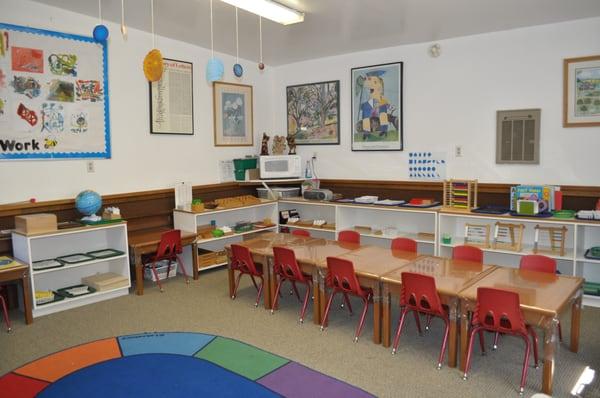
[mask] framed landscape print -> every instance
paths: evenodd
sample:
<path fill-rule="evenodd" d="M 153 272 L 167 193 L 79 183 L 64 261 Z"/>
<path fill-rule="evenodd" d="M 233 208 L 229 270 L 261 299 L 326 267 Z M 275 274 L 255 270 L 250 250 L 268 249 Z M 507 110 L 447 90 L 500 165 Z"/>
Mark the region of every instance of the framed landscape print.
<path fill-rule="evenodd" d="M 160 80 L 149 83 L 150 91 L 150 130 L 151 134 L 177 134 L 194 135 L 193 116 L 193 66 L 191 62 L 186 62 L 163 58 L 163 74 Z"/>
<path fill-rule="evenodd" d="M 564 88 L 563 99 L 563 127 L 579 127 L 600 126 L 600 55 L 594 56 L 566 59 L 564 61 L 564 77 L 563 84 Z"/>
<path fill-rule="evenodd" d="M 219 82 L 213 82 L 214 131 L 215 146 L 253 146 L 253 109 L 252 86 L 238 84 Z"/>
<path fill-rule="evenodd" d="M 287 104 L 287 136 L 294 136 L 296 145 L 313 145 L 340 144 L 339 130 L 339 80 L 289 86 L 286 90 Z"/>
<path fill-rule="evenodd" d="M 351 71 L 351 81 L 352 87 L 351 98 L 352 124 L 351 122 L 352 151 L 403 151 L 402 110 L 402 82 L 403 62 L 385 64 L 354 68 Z"/>

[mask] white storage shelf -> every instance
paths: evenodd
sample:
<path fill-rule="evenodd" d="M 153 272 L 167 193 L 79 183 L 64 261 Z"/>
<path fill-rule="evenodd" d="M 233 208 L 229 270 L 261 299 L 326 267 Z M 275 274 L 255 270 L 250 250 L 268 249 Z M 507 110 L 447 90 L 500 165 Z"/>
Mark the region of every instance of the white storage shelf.
<path fill-rule="evenodd" d="M 584 222 L 568 219 L 567 220 L 539 218 L 476 215 L 440 212 L 438 216 L 439 229 L 438 238 L 439 253 L 443 256 L 450 256 L 452 247 L 463 244 L 466 223 L 490 225 L 490 243 L 493 242 L 494 225 L 497 221 L 525 225 L 522 250 L 518 252 L 504 249 L 482 248 L 485 254 L 485 262 L 517 267 L 522 256 L 528 254 L 533 254 L 535 225 L 559 227 L 563 225 L 567 227 L 564 256 L 557 253 L 539 252 L 557 260 L 557 268 L 562 274 L 579 276 L 590 282 L 600 282 L 600 260 L 588 259 L 584 257 L 586 250 L 594 246 L 600 246 L 600 222 Z M 584 295 L 584 305 L 600 307 L 600 296 Z M 449 244 L 443 244 L 442 239 L 445 234 L 449 234 L 453 241 Z"/>
<path fill-rule="evenodd" d="M 246 237 L 259 232 L 268 231 L 276 231 L 278 218 L 277 205 L 277 201 L 269 200 L 261 200 L 261 203 L 242 207 L 216 210 L 207 210 L 200 213 L 178 210 L 174 210 L 174 227 L 186 231 L 197 231 L 199 226 L 208 225 L 214 221 L 215 227 L 232 226 L 239 221 L 260 222 L 267 218 L 271 219 L 274 225 L 271 227 L 253 230 L 215 238 L 201 239 L 197 241 L 198 246 L 204 249 L 215 251 L 221 251 L 226 244 L 240 241 Z M 191 264 L 193 264 L 192 255 L 197 255 L 197 253 L 192 253 L 190 246 L 183 249 L 183 257 L 184 267 L 190 276 L 192 273 Z M 214 268 L 219 266 L 226 265 L 226 262 L 205 267 L 200 268 L 201 271 Z"/>
<path fill-rule="evenodd" d="M 31 268 L 30 274 L 32 291 L 51 290 L 55 291 L 62 288 L 82 283 L 82 278 L 100 273 L 113 272 L 122 275 L 128 279 L 127 286 L 107 291 L 98 292 L 38 306 L 33 296 L 33 316 L 35 317 L 127 294 L 130 286 L 130 279 L 126 223 L 117 223 L 98 226 L 62 230 L 54 232 L 29 236 L 13 232 L 12 239 L 14 256 L 30 266 L 35 261 L 55 258 L 76 253 L 85 253 L 105 249 L 114 249 L 123 252 L 123 254 L 103 259 L 96 259 L 74 264 L 66 264 L 61 267 L 35 271 Z"/>

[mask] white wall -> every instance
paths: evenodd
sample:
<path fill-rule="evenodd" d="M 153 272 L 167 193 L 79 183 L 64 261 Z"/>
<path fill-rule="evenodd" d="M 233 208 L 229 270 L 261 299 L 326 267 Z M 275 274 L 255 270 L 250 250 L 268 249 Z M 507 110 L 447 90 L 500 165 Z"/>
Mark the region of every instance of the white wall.
<path fill-rule="evenodd" d="M 112 160 L 95 160 L 96 173 L 87 173 L 85 160 L 19 161 L 0 161 L 0 204 L 26 200 L 34 196 L 38 201 L 73 197 L 83 189 L 92 189 L 102 194 L 120 193 L 165 188 L 173 185 L 178 181 L 191 181 L 194 185 L 218 182 L 218 161 L 256 153 L 258 149 L 252 147 L 214 148 L 213 141 L 212 88 L 205 80 L 205 65 L 210 56 L 210 50 L 157 36 L 156 45 L 165 57 L 193 62 L 194 106 L 194 119 L 195 134 L 191 136 L 150 135 L 149 130 L 148 85 L 142 70 L 143 59 L 152 46 L 151 35 L 130 28 L 127 42 L 122 40 L 119 25 L 107 23 L 110 31 L 109 46 L 109 75 Z M 24 0 L 0 0 L 1 22 L 23 25 L 90 36 L 97 19 Z M 272 124 L 267 117 L 271 110 L 269 99 L 270 85 L 269 66 L 263 73 L 259 72 L 256 63 L 242 60 L 245 72 L 240 83 L 254 85 L 254 137 L 259 137 Z M 231 70 L 235 58 L 217 54 L 225 63 L 225 81 L 237 81 Z M 260 149 L 260 141 L 255 138 L 255 147 Z"/>
<path fill-rule="evenodd" d="M 317 169 L 320 178 L 343 178 L 407 180 L 407 151 L 433 150 L 446 152 L 448 162 L 447 177 L 474 178 L 488 182 L 540 183 L 600 185 L 600 127 L 584 128 L 562 128 L 562 58 L 600 54 L 600 18 L 589 19 L 440 41 L 443 55 L 433 59 L 426 52 L 431 43 L 416 44 L 349 54 L 291 64 L 276 68 L 273 85 L 273 131 L 286 132 L 285 87 L 289 85 L 339 79 L 341 102 L 341 146 L 303 146 L 297 151 L 306 158 L 317 152 Z M 404 152 L 350 152 L 351 99 L 350 68 L 397 61 L 404 61 Z M 542 108 L 540 166 L 495 165 L 496 110 L 538 108 Z M 453 153 L 456 145 L 462 145 L 463 157 L 456 158 Z"/>

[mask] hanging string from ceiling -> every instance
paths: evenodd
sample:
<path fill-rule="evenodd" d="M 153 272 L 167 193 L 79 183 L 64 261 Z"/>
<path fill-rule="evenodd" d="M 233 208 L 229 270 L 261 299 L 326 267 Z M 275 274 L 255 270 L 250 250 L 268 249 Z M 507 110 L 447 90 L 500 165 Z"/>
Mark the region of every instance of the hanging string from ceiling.
<path fill-rule="evenodd" d="M 243 68 L 241 64 L 239 62 L 239 30 L 238 13 L 238 9 L 239 8 L 235 7 L 235 20 L 236 48 L 236 62 L 233 67 L 233 71 L 235 76 L 239 78 L 241 78 L 243 74 Z"/>
<path fill-rule="evenodd" d="M 219 80 L 223 77 L 224 69 L 223 62 L 219 59 L 214 57 L 214 42 L 213 9 L 213 0 L 210 0 L 210 28 L 211 36 L 210 34 L 211 42 L 211 57 L 207 63 L 206 72 L 206 78 L 208 82 L 213 82 Z"/>
<path fill-rule="evenodd" d="M 121 30 L 122 36 L 124 40 L 127 40 L 127 29 L 125 23 L 124 1 L 125 0 L 121 0 Z"/>
<path fill-rule="evenodd" d="M 162 77 L 164 65 L 163 64 L 163 58 L 161 53 L 156 47 L 155 29 L 154 22 L 154 0 L 150 0 L 151 21 L 151 25 L 152 45 L 153 49 L 146 55 L 144 59 L 143 66 L 144 73 L 148 81 L 153 82 L 160 80 Z"/>
<path fill-rule="evenodd" d="M 263 62 L 263 48 L 262 27 L 262 18 L 263 17 L 259 16 L 259 62 L 258 66 L 259 70 L 264 70 L 265 66 Z"/>

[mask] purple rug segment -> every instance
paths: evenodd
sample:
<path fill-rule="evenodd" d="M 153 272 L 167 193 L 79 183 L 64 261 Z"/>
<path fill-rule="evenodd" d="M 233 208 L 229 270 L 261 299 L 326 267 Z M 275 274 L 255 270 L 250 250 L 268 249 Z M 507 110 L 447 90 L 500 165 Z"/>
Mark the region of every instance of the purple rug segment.
<path fill-rule="evenodd" d="M 288 398 L 316 396 L 353 398 L 374 397 L 374 396 L 358 388 L 346 383 L 308 368 L 295 362 L 291 362 L 255 381 L 266 387 Z"/>

